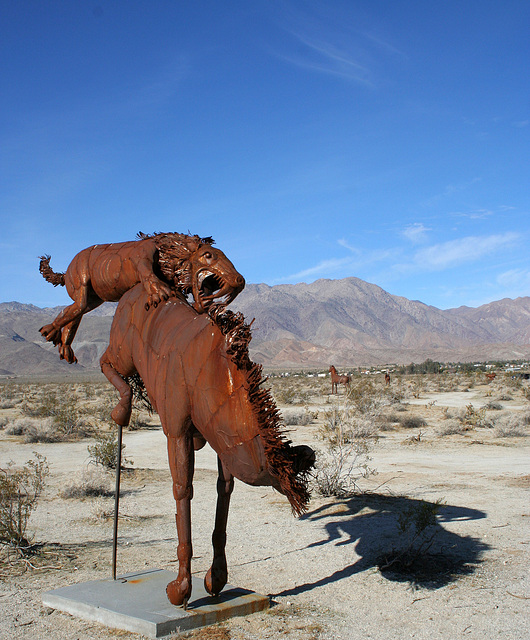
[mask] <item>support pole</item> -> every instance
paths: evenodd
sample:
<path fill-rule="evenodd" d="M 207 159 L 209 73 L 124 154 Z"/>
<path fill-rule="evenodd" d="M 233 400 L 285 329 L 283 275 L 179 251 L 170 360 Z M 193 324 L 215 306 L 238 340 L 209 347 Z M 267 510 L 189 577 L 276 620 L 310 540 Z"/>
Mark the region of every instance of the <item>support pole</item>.
<path fill-rule="evenodd" d="M 112 576 L 113 580 L 116 580 L 117 552 L 118 521 L 119 506 L 120 486 L 121 461 L 122 445 L 122 426 L 118 424 L 118 433 L 116 474 L 115 495 L 114 517 L 113 538 L 112 572 Z"/>

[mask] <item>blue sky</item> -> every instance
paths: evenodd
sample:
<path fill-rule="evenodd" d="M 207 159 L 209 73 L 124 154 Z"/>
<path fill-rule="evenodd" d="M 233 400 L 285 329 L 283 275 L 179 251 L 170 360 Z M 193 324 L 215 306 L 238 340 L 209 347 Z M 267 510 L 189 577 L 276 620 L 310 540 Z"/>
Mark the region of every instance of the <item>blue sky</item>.
<path fill-rule="evenodd" d="M 143 0 L 22 0 L 1 3 L 0 198 L 1 235 L 0 301 L 16 300 L 47 307 L 70 302 L 65 290 L 46 284 L 38 272 L 38 255 L 52 254 L 52 268 L 62 272 L 76 253 L 91 244 L 133 240 L 137 232 L 174 231 L 211 235 L 249 282 L 275 284 L 357 276 L 394 294 L 446 308 L 530 295 L 529 101 L 530 5 L 526 0 L 468 0 L 436 2 L 425 0 L 289 0 Z"/>

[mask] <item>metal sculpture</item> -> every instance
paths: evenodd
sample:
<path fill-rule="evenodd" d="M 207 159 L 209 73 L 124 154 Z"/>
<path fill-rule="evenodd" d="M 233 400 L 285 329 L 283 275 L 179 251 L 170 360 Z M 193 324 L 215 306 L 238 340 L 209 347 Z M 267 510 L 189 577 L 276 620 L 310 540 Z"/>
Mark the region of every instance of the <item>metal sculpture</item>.
<path fill-rule="evenodd" d="M 345 374 L 342 375 L 338 374 L 336 368 L 332 365 L 328 368 L 331 375 L 332 390 L 332 394 L 338 393 L 338 384 L 343 384 L 349 388 L 350 381 L 350 377 Z"/>
<path fill-rule="evenodd" d="M 167 585 L 167 595 L 172 604 L 185 606 L 191 594 L 191 567 L 192 549 L 191 526 L 191 502 L 193 491 L 194 451 L 209 443 L 218 455 L 218 496 L 213 537 L 213 562 L 204 580 L 207 592 L 216 596 L 227 583 L 227 565 L 225 551 L 228 510 L 235 477 L 250 485 L 272 486 L 287 497 L 296 515 L 303 513 L 309 500 L 308 473 L 314 463 L 314 452 L 307 446 L 292 446 L 282 433 L 278 410 L 269 391 L 262 388 L 262 367 L 249 359 L 248 349 L 251 333 L 241 314 L 235 314 L 218 305 L 202 316 L 181 300 L 172 298 L 159 304 L 156 309 L 146 310 L 148 295 L 142 286 L 138 285 L 121 297 L 112 325 L 109 346 L 101 359 L 101 370 L 119 392 L 120 399 L 111 416 L 118 425 L 126 426 L 130 418 L 133 389 L 150 402 L 159 415 L 168 445 L 168 455 L 176 504 L 177 552 L 179 567 L 177 579 Z"/>
<path fill-rule="evenodd" d="M 65 273 L 55 273 L 50 266 L 50 256 L 41 256 L 40 271 L 46 280 L 56 286 L 65 286 L 74 303 L 66 307 L 53 321 L 40 329 L 40 333 L 59 348 L 60 358 L 72 363 L 77 361 L 71 346 L 83 315 L 99 306 L 105 301 L 118 301 L 124 293 L 140 282 L 147 294 L 145 308 L 154 307 L 173 296 L 177 296 L 184 300 L 189 293 L 193 296 L 193 306 L 198 313 L 204 313 L 215 300 L 222 300 L 228 305 L 244 287 L 245 281 L 222 251 L 212 247 L 213 239 L 174 233 L 161 233 L 150 235 L 140 233 L 135 241 L 111 244 L 95 245 L 85 249 L 75 256 Z"/>

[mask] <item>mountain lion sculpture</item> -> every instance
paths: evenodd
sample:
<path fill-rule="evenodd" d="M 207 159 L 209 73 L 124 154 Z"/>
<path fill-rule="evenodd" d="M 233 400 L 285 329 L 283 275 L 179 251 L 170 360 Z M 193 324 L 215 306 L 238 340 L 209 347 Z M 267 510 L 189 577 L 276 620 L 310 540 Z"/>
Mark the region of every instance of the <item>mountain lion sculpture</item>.
<path fill-rule="evenodd" d="M 159 304 L 156 309 L 146 310 L 148 293 L 138 284 L 121 298 L 113 320 L 108 348 L 101 358 L 101 371 L 120 393 L 120 400 L 110 415 L 119 426 L 126 426 L 129 422 L 134 388 L 157 411 L 166 436 L 176 509 L 178 577 L 167 585 L 167 595 L 172 604 L 186 606 L 192 590 L 191 571 L 192 546 L 191 531 L 191 502 L 193 491 L 194 450 L 202 448 L 207 441 L 218 455 L 217 503 L 213 536 L 213 562 L 203 581 L 209 594 L 217 595 L 227 583 L 226 532 L 229 504 L 235 477 L 250 485 L 274 487 L 287 497 L 295 514 L 303 514 L 309 499 L 308 474 L 316 459 L 313 450 L 306 445 L 292 446 L 282 433 L 279 412 L 269 391 L 262 388 L 262 367 L 249 359 L 248 349 L 251 333 L 241 314 L 235 314 L 215 304 L 207 314 L 199 315 L 191 306 L 175 297 Z"/>
<path fill-rule="evenodd" d="M 66 307 L 53 321 L 40 329 L 40 333 L 49 341 L 58 346 L 60 357 L 70 363 L 77 361 L 71 346 L 83 315 L 99 306 L 105 301 L 118 301 L 126 291 L 141 283 L 147 295 L 145 302 L 146 310 L 174 296 L 183 298 L 190 293 L 193 297 L 193 306 L 198 313 L 205 313 L 214 300 L 221 300 L 227 305 L 244 289 L 245 281 L 222 251 L 213 247 L 213 239 L 175 233 L 159 233 L 151 235 L 139 233 L 138 240 L 120 243 L 96 245 L 86 248 L 76 255 L 64 273 L 56 273 L 49 267 L 50 256 L 41 256 L 40 271 L 44 278 L 55 286 L 65 286 L 74 303 Z"/>

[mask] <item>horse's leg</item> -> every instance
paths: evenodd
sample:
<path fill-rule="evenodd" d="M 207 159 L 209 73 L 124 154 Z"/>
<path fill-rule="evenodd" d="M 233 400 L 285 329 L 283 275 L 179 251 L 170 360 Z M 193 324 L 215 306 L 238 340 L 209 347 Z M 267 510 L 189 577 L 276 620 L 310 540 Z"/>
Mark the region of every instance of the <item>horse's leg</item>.
<path fill-rule="evenodd" d="M 132 408 L 132 390 L 129 385 L 111 364 L 108 358 L 108 349 L 103 355 L 100 361 L 101 371 L 109 381 L 118 391 L 120 395 L 120 399 L 118 403 L 111 413 L 112 419 L 120 426 L 127 426 L 130 420 Z"/>
<path fill-rule="evenodd" d="M 189 429 L 184 434 L 177 437 L 168 436 L 168 458 L 173 481 L 173 492 L 176 503 L 176 521 L 178 541 L 177 554 L 179 566 L 178 578 L 167 585 L 166 590 L 168 598 L 172 604 L 186 607 L 192 591 L 191 570 L 192 547 L 191 530 L 191 502 L 193 495 L 193 485 L 194 457 L 193 438 Z"/>
<path fill-rule="evenodd" d="M 224 468 L 220 459 L 218 459 L 217 502 L 214 531 L 212 537 L 214 555 L 212 565 L 206 574 L 204 582 L 206 590 L 212 595 L 218 595 L 226 584 L 228 577 L 227 564 L 225 552 L 226 540 L 226 531 L 228 516 L 230 499 L 234 486 L 234 479 L 231 473 Z"/>
<path fill-rule="evenodd" d="M 79 318 L 90 309 L 89 300 L 89 290 L 90 282 L 88 274 L 83 272 L 80 277 L 75 290 L 76 297 L 73 299 L 73 293 L 69 292 L 74 301 L 72 304 L 64 308 L 52 322 L 40 328 L 40 332 L 47 341 L 51 341 L 56 347 L 61 341 L 61 330 L 67 325 Z"/>
<path fill-rule="evenodd" d="M 71 347 L 82 318 L 82 314 L 75 319 L 62 328 L 59 346 L 60 359 L 65 359 L 69 363 L 78 362 Z M 83 314 L 88 312 L 100 306 L 103 302 L 100 298 L 88 298 L 87 306 Z"/>

